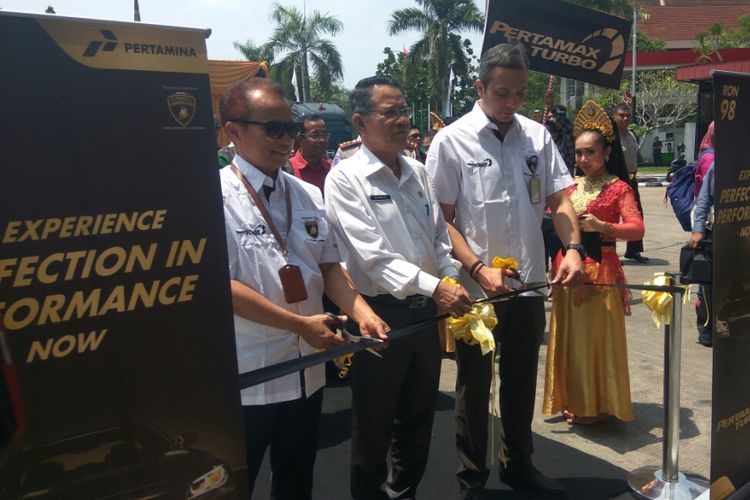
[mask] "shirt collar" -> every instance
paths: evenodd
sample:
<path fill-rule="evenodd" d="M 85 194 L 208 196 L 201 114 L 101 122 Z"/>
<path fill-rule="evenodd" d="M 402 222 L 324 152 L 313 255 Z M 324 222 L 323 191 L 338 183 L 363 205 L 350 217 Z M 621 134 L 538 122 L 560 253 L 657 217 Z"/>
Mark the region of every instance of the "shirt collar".
<path fill-rule="evenodd" d="M 363 142 L 358 153 L 366 159 L 366 164 L 360 167 L 364 175 L 368 177 L 384 169 L 390 170 L 375 154 L 366 147 Z M 401 182 L 405 181 L 409 176 L 413 175 L 413 170 L 407 161 L 403 160 L 401 152 L 399 153 L 398 160 L 402 175 L 400 181 Z"/>
<path fill-rule="evenodd" d="M 259 169 L 247 161 L 238 154 L 236 154 L 234 158 L 233 162 L 244 176 L 256 192 L 260 192 L 265 181 L 268 176 Z M 281 189 L 282 193 L 285 189 L 284 175 L 283 176 L 280 168 L 277 173 L 276 179 L 273 179 L 276 185 L 276 189 Z"/>
<path fill-rule="evenodd" d="M 479 101 L 476 101 L 472 110 L 468 117 L 474 128 L 475 132 L 479 133 L 486 128 L 490 130 L 498 130 L 497 126 L 491 121 L 480 106 Z M 509 131 L 519 126 L 519 122 L 517 114 L 514 114 L 513 119 L 510 125 Z"/>
<path fill-rule="evenodd" d="M 329 162 L 325 158 L 321 158 L 317 164 L 313 164 L 307 161 L 301 153 L 300 151 L 297 151 L 290 161 L 290 163 L 293 163 L 296 168 L 300 170 L 310 167 L 313 169 L 324 169 L 329 166 Z"/>

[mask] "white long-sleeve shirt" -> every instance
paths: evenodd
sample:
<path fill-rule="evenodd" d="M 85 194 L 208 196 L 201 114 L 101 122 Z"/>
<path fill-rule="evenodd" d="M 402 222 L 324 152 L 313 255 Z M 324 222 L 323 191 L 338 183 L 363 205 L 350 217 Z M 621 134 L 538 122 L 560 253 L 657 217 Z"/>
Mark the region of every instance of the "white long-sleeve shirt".
<path fill-rule="evenodd" d="M 341 256 L 360 293 L 369 296 L 389 294 L 399 299 L 418 294 L 432 297 L 441 277 L 456 276 L 458 263 L 450 256 L 451 248 L 446 225 L 429 179 L 423 166 L 417 161 L 400 155 L 401 175 L 400 179 L 364 145 L 355 155 L 342 161 L 329 172 L 325 185 L 327 215 L 334 232 Z"/>

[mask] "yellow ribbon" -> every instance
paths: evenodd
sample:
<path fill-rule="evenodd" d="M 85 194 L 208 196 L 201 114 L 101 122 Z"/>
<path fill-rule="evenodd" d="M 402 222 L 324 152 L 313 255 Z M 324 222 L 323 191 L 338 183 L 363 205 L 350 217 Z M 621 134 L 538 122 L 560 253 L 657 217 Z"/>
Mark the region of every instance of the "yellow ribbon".
<path fill-rule="evenodd" d="M 515 259 L 511 257 L 507 258 L 503 258 L 496 256 L 492 259 L 491 266 L 494 268 L 504 269 L 508 269 L 516 271 L 518 270 L 518 263 Z"/>
<path fill-rule="evenodd" d="M 492 329 L 497 325 L 498 321 L 494 308 L 491 304 L 474 304 L 470 312 L 461 317 L 457 318 L 449 317 L 446 321 L 446 328 L 448 332 L 452 333 L 457 340 L 461 340 L 470 345 L 474 345 L 479 344 L 483 355 L 495 350 L 495 343 Z M 446 277 L 441 280 L 459 287 L 460 285 L 453 277 Z"/>
<path fill-rule="evenodd" d="M 469 313 L 459 318 L 453 318 L 451 317 L 446 320 L 446 329 L 453 334 L 457 340 L 461 340 L 470 345 L 479 344 L 483 355 L 495 350 L 495 343 L 492 329 L 499 323 L 493 307 L 491 304 L 475 304 Z"/>
<path fill-rule="evenodd" d="M 669 325 L 671 318 L 671 306 L 673 298 L 671 293 L 663 291 L 658 292 L 654 291 L 643 290 L 641 293 L 644 303 L 652 312 L 652 319 L 656 327 L 660 328 L 662 324 Z M 662 273 L 655 273 L 655 279 L 651 282 L 645 282 L 644 285 L 651 286 L 672 286 L 672 279 Z M 683 296 L 683 303 L 689 302 L 689 287 L 685 287 L 686 292 Z"/>

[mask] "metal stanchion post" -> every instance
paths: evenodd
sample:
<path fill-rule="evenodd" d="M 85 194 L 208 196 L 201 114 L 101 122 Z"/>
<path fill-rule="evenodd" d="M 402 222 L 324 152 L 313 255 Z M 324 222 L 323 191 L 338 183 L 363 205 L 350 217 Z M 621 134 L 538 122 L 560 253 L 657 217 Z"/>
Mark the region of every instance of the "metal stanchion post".
<path fill-rule="evenodd" d="M 648 466 L 634 470 L 628 476 L 628 483 L 637 497 L 650 499 L 691 500 L 696 498 L 707 490 L 708 482 L 698 477 L 688 477 L 678 470 L 679 445 L 680 379 L 681 333 L 683 291 L 673 293 L 670 323 L 665 326 L 664 412 L 663 451 L 662 467 Z M 673 285 L 679 283 L 680 273 L 667 273 Z"/>

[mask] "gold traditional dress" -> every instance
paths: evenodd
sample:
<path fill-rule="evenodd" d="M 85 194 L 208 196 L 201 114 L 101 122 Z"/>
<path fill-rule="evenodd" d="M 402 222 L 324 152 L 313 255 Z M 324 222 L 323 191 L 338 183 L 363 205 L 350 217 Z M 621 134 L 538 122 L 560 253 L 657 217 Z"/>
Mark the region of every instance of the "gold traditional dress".
<path fill-rule="evenodd" d="M 554 287 L 547 356 L 543 413 L 550 415 L 566 410 L 579 417 L 593 417 L 604 414 L 612 415 L 627 422 L 634 419 L 630 394 L 625 323 L 625 315 L 629 315 L 630 291 L 623 289 L 581 285 L 574 287 Z M 643 221 L 632 190 L 628 184 L 611 174 L 594 179 L 581 177 L 567 190 L 577 214 L 592 214 L 602 221 L 610 223 L 606 233 L 599 234 L 602 243 L 600 263 L 589 256 L 584 261 L 585 281 L 599 283 L 625 283 L 625 276 L 614 245 L 615 239 L 634 240 L 642 238 L 644 231 Z M 558 253 L 553 264 L 552 275 L 556 273 L 563 256 Z"/>

